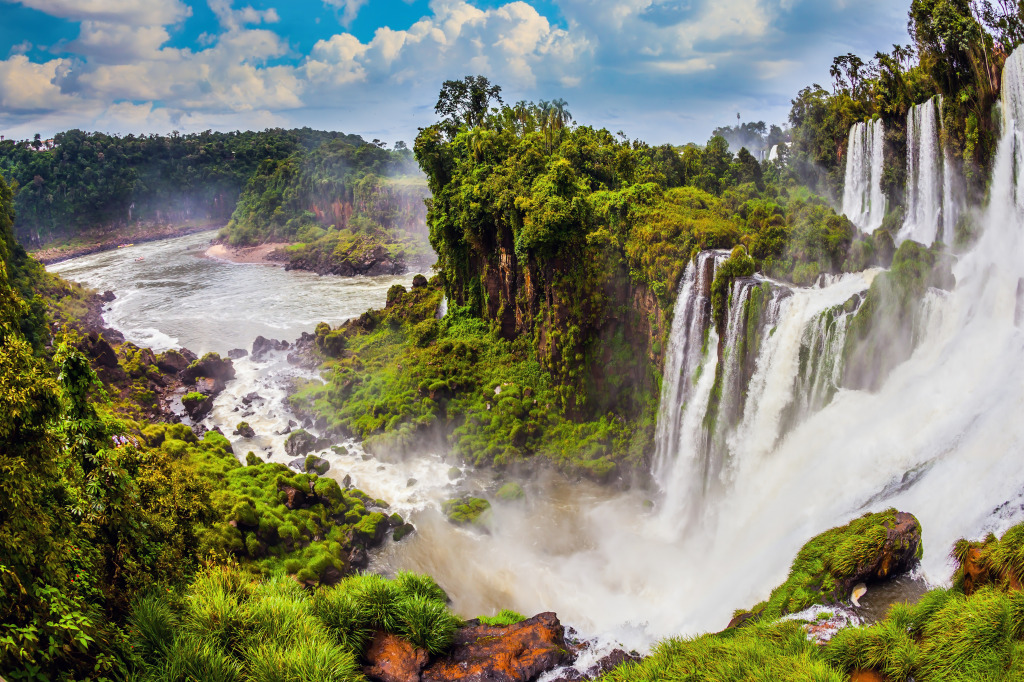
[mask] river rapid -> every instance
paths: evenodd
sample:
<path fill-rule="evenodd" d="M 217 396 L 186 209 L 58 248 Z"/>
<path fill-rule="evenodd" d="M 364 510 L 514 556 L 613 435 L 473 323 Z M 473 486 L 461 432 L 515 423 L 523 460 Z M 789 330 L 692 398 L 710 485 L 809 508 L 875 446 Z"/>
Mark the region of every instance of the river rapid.
<path fill-rule="evenodd" d="M 990 298 L 983 293 L 934 301 L 938 311 L 928 332 L 937 342 L 923 345 L 878 394 L 844 392 L 769 451 L 759 451 L 719 496 L 705 502 L 715 509 L 714 523 L 684 526 L 666 522 L 664 497 L 652 490 L 619 491 L 586 482 L 568 481 L 537 466 L 524 482 L 525 501 L 496 503 L 490 534 L 453 527 L 441 516 L 440 502 L 456 495 L 494 490 L 501 483 L 492 471 L 471 472 L 429 450 L 401 461 L 380 460 L 349 440 L 346 454 L 324 453 L 335 479 L 351 476 L 353 485 L 386 501 L 417 526 L 417 533 L 374 554 L 371 571 L 415 570 L 432 575 L 451 595 L 453 609 L 466 618 L 511 608 L 528 615 L 550 610 L 586 636 L 600 636 L 601 643 L 645 650 L 660 638 L 722 630 L 736 608 L 750 608 L 784 580 L 794 553 L 813 535 L 867 511 L 878 511 L 894 504 L 919 516 L 925 529 L 925 573 L 935 583 L 949 578 L 948 553 L 956 537 L 1001 529 L 1020 516 L 1022 478 L 1011 454 L 1021 452 L 1017 426 L 1006 429 L 996 441 L 983 427 L 1019 414 L 1024 392 L 1000 390 L 1006 381 L 1020 381 L 1019 362 L 1008 377 L 992 364 L 1020 351 L 1022 338 L 999 289 L 996 333 L 980 346 L 1009 342 L 1007 347 L 980 358 L 970 350 L 986 330 L 955 319 L 962 306 Z M 383 307 L 390 285 L 410 285 L 414 272 L 399 277 L 349 278 L 322 277 L 265 265 L 234 264 L 202 258 L 210 232 L 88 256 L 51 266 L 53 272 L 116 296 L 104 319 L 133 342 L 160 350 L 181 345 L 200 353 L 250 347 L 256 335 L 292 340 L 322 321 L 337 324 L 372 307 Z M 290 381 L 317 377 L 288 363 L 282 351 L 258 361 L 248 357 L 235 361 L 237 376 L 218 397 L 207 423 L 229 434 L 243 418 L 255 428 L 255 438 L 230 437 L 240 458 L 251 450 L 272 461 L 287 463 L 281 432 L 294 417 L 285 402 Z M 253 391 L 261 397 L 247 407 L 241 399 Z M 978 401 L 970 386 L 993 392 Z M 959 277 L 971 282 L 967 258 Z M 585 669 L 590 654 L 577 664 Z"/>

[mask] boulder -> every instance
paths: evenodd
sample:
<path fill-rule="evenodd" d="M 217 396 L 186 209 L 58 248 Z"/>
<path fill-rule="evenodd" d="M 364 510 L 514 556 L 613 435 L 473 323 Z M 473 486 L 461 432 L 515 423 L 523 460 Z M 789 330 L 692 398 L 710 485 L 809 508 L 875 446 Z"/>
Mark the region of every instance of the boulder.
<path fill-rule="evenodd" d="M 255 401 L 259 400 L 263 400 L 259 394 L 255 392 L 251 392 L 242 397 L 242 402 L 246 405 L 248 405 Z"/>
<path fill-rule="evenodd" d="M 235 378 L 235 371 L 231 359 L 222 358 L 216 353 L 208 353 L 201 358 L 190 363 L 179 375 L 183 382 L 192 382 L 201 377 L 210 378 L 225 382 Z"/>
<path fill-rule="evenodd" d="M 292 432 L 288 437 L 284 445 L 286 453 L 290 456 L 295 457 L 303 456 L 313 450 L 317 443 L 317 438 L 312 434 L 302 429 L 299 429 Z"/>
<path fill-rule="evenodd" d="M 307 493 L 292 486 L 286 483 L 278 483 L 278 490 L 285 493 L 286 497 L 285 502 L 285 506 L 291 510 L 302 508 L 306 501 Z"/>
<path fill-rule="evenodd" d="M 248 423 L 243 421 L 238 424 L 235 431 L 234 430 L 234 435 L 238 435 L 244 438 L 252 438 L 256 435 L 254 430 Z"/>
<path fill-rule="evenodd" d="M 106 303 L 114 301 L 117 298 L 113 291 L 108 290 L 98 295 L 99 300 Z"/>
<path fill-rule="evenodd" d="M 160 371 L 166 374 L 177 374 L 187 368 L 190 362 L 182 353 L 173 349 L 171 349 L 157 356 L 157 366 Z"/>
<path fill-rule="evenodd" d="M 299 456 L 289 462 L 288 466 L 303 473 L 316 473 L 321 476 L 327 473 L 330 468 L 329 462 L 324 459 L 310 455 L 306 456 Z"/>
<path fill-rule="evenodd" d="M 830 529 L 808 541 L 794 559 L 786 582 L 773 590 L 768 600 L 734 616 L 729 627 L 742 627 L 756 621 L 777 619 L 783 616 L 801 611 L 815 604 L 842 604 L 847 602 L 854 586 L 861 582 L 869 586 L 892 579 L 914 567 L 922 555 L 921 525 L 913 515 L 892 509 L 883 512 L 866 514 L 843 526 Z"/>
<path fill-rule="evenodd" d="M 627 652 L 621 649 L 615 649 L 609 654 L 603 657 L 596 663 L 588 668 L 582 673 L 574 668 L 567 669 L 554 682 L 579 682 L 597 679 L 621 665 L 630 662 L 639 662 L 643 658 L 636 652 Z"/>
<path fill-rule="evenodd" d="M 364 656 L 367 663 L 362 669 L 366 677 L 375 682 L 419 682 L 421 672 L 428 662 L 429 658 L 428 652 L 393 634 L 377 631 Z"/>
<path fill-rule="evenodd" d="M 192 421 L 197 423 L 206 417 L 212 409 L 213 405 L 213 397 L 209 395 L 204 395 L 200 399 L 197 393 L 189 393 L 182 398 L 182 404 L 186 413 Z"/>
<path fill-rule="evenodd" d="M 412 285 L 413 289 L 416 289 L 428 286 L 428 281 L 426 277 L 422 274 L 418 274 L 413 277 Z"/>
<path fill-rule="evenodd" d="M 475 620 L 469 621 L 465 627 L 457 631 L 451 652 L 425 669 L 420 677 L 424 682 L 528 682 L 555 668 L 573 662 L 564 634 L 564 629 L 554 613 L 548 612 L 509 626 L 486 626 Z"/>
<path fill-rule="evenodd" d="M 267 353 L 271 351 L 278 351 L 287 349 L 289 345 L 288 341 L 269 339 L 262 336 L 258 336 L 254 341 L 251 353 L 254 359 L 260 359 Z"/>
<path fill-rule="evenodd" d="M 228 351 L 228 357 L 233 360 L 238 359 L 244 358 L 248 355 L 248 351 L 244 349 L 232 349 Z"/>
<path fill-rule="evenodd" d="M 210 396 L 214 396 L 220 393 L 225 387 L 224 382 L 218 379 L 207 377 L 200 377 L 196 379 L 196 391 Z"/>

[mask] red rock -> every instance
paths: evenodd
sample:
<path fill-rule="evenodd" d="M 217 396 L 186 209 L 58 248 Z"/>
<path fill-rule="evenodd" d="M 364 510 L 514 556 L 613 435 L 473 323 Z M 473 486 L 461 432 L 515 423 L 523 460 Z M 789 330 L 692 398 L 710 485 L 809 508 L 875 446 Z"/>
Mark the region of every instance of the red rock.
<path fill-rule="evenodd" d="M 416 647 L 411 643 L 392 634 L 377 631 L 364 657 L 368 665 L 363 667 L 364 674 L 373 682 L 419 682 L 421 672 L 427 664 L 429 656 L 425 650 Z"/>
<path fill-rule="evenodd" d="M 880 674 L 872 670 L 856 670 L 851 675 L 851 682 L 886 682 L 886 679 Z"/>
<path fill-rule="evenodd" d="M 501 627 L 471 623 L 458 631 L 450 654 L 429 666 L 422 674 L 422 682 L 529 682 L 558 666 L 571 663 L 572 657 L 564 637 L 564 630 L 554 613 L 547 612 L 513 625 Z"/>

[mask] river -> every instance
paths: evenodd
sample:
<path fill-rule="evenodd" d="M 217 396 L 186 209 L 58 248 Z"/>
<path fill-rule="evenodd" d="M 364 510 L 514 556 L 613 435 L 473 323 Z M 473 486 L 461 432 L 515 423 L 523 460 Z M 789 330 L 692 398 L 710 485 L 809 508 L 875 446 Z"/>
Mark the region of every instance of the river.
<path fill-rule="evenodd" d="M 496 503 L 489 534 L 458 528 L 446 522 L 439 509 L 443 499 L 495 489 L 502 481 L 493 471 L 474 472 L 429 450 L 400 461 L 381 460 L 364 452 L 357 442 L 344 442 L 349 454 L 325 453 L 335 479 L 351 476 L 353 485 L 389 502 L 418 528 L 416 533 L 399 543 L 391 542 L 374 555 L 370 569 L 386 573 L 410 569 L 431 574 L 451 594 L 453 610 L 468 618 L 510 608 L 528 615 L 550 610 L 583 634 L 601 636 L 600 651 L 613 644 L 645 651 L 657 638 L 721 630 L 736 608 L 749 608 L 782 582 L 794 554 L 810 536 L 868 510 L 882 510 L 894 502 L 923 517 L 931 576 L 940 581 L 948 579 L 947 555 L 955 534 L 987 528 L 992 506 L 1017 497 L 1019 477 L 1007 475 L 1006 457 L 989 457 L 1000 463 L 969 479 L 993 493 L 989 502 L 951 505 L 930 498 L 961 474 L 962 459 L 934 467 L 935 485 L 887 490 L 886 482 L 912 468 L 888 449 L 907 436 L 906 427 L 889 432 L 863 427 L 885 422 L 883 412 L 904 398 L 898 372 L 890 396 L 847 392 L 770 452 L 760 454 L 748 473 L 735 481 L 736 490 L 713 501 L 718 524 L 681 533 L 658 517 L 655 492 L 638 489 L 619 491 L 583 481 L 569 481 L 538 466 L 523 483 L 526 500 Z M 266 265 L 234 264 L 202 258 L 210 232 L 88 256 L 51 266 L 54 272 L 117 296 L 106 311 L 106 321 L 134 342 L 160 350 L 182 344 L 198 353 L 250 347 L 256 335 L 292 340 L 324 320 L 334 325 L 385 302 L 387 289 L 398 282 L 410 286 L 413 273 L 397 277 L 351 278 L 322 277 Z M 219 396 L 207 423 L 229 434 L 243 418 L 256 430 L 255 438 L 230 437 L 240 458 L 250 449 L 269 461 L 287 462 L 281 433 L 294 418 L 285 400 L 291 380 L 319 378 L 288 363 L 282 351 L 255 362 L 250 356 L 235 362 L 237 376 Z M 846 449 L 842 458 L 826 457 L 843 442 L 855 443 L 875 459 L 859 460 Z M 906 367 L 935 366 L 937 349 L 924 347 Z M 954 394 L 931 420 L 945 418 L 959 407 Z M 936 385 L 907 378 L 922 391 L 948 389 L 937 374 Z M 999 411 L 1002 419 L 1021 404 L 1016 398 Z M 247 407 L 241 399 L 253 391 L 261 397 Z M 879 440 L 869 448 L 854 437 Z"/>

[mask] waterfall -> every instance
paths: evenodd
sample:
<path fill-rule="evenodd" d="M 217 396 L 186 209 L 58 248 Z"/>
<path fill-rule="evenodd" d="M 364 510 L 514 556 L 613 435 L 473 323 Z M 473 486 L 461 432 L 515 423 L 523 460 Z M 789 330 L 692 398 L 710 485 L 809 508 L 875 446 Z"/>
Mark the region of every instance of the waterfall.
<path fill-rule="evenodd" d="M 773 145 L 770 150 L 768 157 L 768 162 L 773 162 L 779 160 L 779 145 Z"/>
<path fill-rule="evenodd" d="M 718 338 L 711 322 L 711 285 L 718 267 L 729 255 L 727 251 L 703 251 L 686 267 L 679 288 L 665 360 L 665 366 L 656 436 L 655 471 L 657 476 L 670 475 L 668 469 L 673 467 L 677 450 L 683 448 L 694 449 L 692 424 L 685 423 L 687 414 L 693 411 L 693 406 L 702 401 L 706 404 L 711 388 L 708 382 L 714 380 L 714 366 L 706 367 L 709 356 L 717 352 Z"/>
<path fill-rule="evenodd" d="M 709 290 L 717 266 L 725 257 L 725 252 L 707 251 L 688 267 L 681 283 L 671 332 L 656 437 L 655 477 L 664 495 L 660 511 L 664 529 L 676 534 L 696 523 L 704 522 L 710 502 L 721 498 L 749 461 L 765 456 L 789 427 L 825 406 L 836 392 L 841 371 L 841 356 L 847 323 L 875 271 L 829 278 L 813 288 L 791 288 L 759 276 L 733 280 L 721 339 L 710 317 Z"/>
<path fill-rule="evenodd" d="M 862 230 L 870 233 L 881 227 L 886 211 L 887 204 L 881 185 L 884 160 L 884 126 L 881 119 L 854 124 L 850 130 L 847 153 L 844 193 L 842 211 L 850 220 Z"/>
<path fill-rule="evenodd" d="M 911 239 L 930 246 L 937 238 L 949 246 L 955 240 L 955 227 L 962 205 L 959 189 L 962 185 L 954 158 L 941 142 L 944 123 L 941 118 L 943 99 L 940 95 L 910 109 L 907 119 L 907 210 L 904 224 L 897 237 L 900 241 Z"/>

